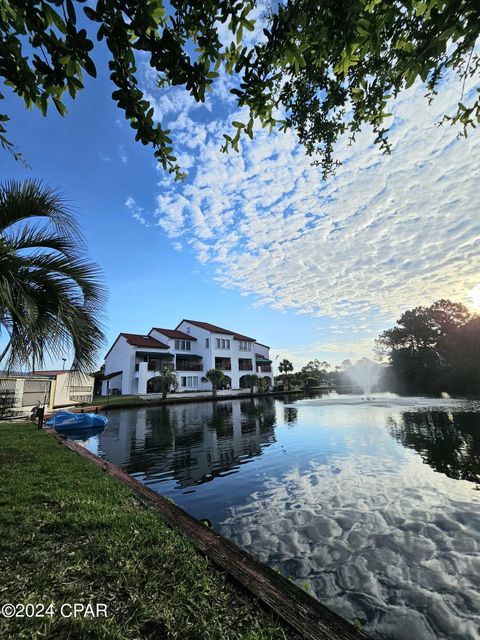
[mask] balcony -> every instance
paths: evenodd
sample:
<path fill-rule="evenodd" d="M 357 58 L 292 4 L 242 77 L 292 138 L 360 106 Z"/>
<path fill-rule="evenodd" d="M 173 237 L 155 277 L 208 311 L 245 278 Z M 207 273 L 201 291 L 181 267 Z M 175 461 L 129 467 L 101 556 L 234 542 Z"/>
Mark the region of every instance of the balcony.
<path fill-rule="evenodd" d="M 159 360 L 154 361 L 146 362 L 135 363 L 135 372 L 139 373 L 148 371 L 153 372 L 159 371 L 160 373 L 163 369 L 167 369 L 173 371 L 174 367 L 173 362 L 169 361 Z"/>
<path fill-rule="evenodd" d="M 215 358 L 215 369 L 219 369 L 223 371 L 231 371 L 231 359 L 229 358 L 217 358 L 219 357 Z"/>
<path fill-rule="evenodd" d="M 191 362 L 183 361 L 177 359 L 177 363 L 176 370 L 180 372 L 189 371 L 203 371 L 203 365 L 201 364 Z"/>
<path fill-rule="evenodd" d="M 262 373 L 270 373 L 272 372 L 272 368 L 271 365 L 261 365 L 257 366 L 257 372 Z"/>

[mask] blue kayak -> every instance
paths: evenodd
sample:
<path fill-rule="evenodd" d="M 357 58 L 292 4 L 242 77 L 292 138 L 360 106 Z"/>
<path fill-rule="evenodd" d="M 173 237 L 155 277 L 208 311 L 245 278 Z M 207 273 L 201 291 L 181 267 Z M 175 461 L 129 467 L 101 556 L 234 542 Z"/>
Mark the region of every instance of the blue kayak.
<path fill-rule="evenodd" d="M 58 431 L 59 434 L 65 437 L 69 440 L 78 441 L 85 441 L 89 440 L 93 437 L 97 436 L 101 434 L 105 431 L 106 427 L 103 425 L 101 426 L 97 426 L 89 427 L 82 429 L 74 428 L 70 429 L 66 427 Z"/>
<path fill-rule="evenodd" d="M 76 413 L 64 411 L 60 411 L 54 415 L 51 419 L 47 421 L 46 425 L 53 428 L 57 431 L 67 431 L 79 429 L 79 430 L 83 430 L 94 427 L 105 427 L 109 420 L 104 416 L 93 413 Z"/>

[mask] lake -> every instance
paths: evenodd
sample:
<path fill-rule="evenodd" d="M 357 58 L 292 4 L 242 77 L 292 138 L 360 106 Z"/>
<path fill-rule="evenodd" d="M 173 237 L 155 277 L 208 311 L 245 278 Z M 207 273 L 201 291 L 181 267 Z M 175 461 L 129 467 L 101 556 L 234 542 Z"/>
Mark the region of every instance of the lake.
<path fill-rule="evenodd" d="M 360 397 L 331 395 L 320 397 L 274 399 L 270 397 L 110 411 L 107 431 L 84 442 L 89 449 L 112 462 L 198 518 L 210 518 L 215 529 L 311 593 L 322 602 L 378 639 L 411 640 L 479 640 L 480 630 L 480 403 L 474 401 L 422 398 L 401 398 L 383 393 L 368 401 Z"/>

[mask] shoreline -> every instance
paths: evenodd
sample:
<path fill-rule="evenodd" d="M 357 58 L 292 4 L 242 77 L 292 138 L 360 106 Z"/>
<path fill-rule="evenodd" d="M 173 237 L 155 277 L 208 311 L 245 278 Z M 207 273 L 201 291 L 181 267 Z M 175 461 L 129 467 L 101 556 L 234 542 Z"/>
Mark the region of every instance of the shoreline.
<path fill-rule="evenodd" d="M 95 455 L 77 443 L 64 439 L 51 429 L 36 430 L 34 423 L 0 424 L 0 478 L 0 533 L 7 563 L 0 575 L 0 588 L 11 602 L 79 602 L 83 600 L 108 602 L 115 614 L 109 618 L 78 619 L 44 618 L 0 619 L 0 627 L 14 635 L 12 625 L 22 625 L 22 637 L 36 637 L 40 631 L 45 637 L 70 638 L 74 634 L 103 631 L 98 637 L 115 637 L 120 630 L 124 637 L 152 638 L 151 629 L 157 629 L 155 636 L 164 638 L 193 637 L 187 632 L 195 630 L 195 638 L 282 640 L 368 640 L 367 635 L 291 582 L 115 465 Z M 147 632 L 144 625 L 145 609 L 148 613 Z"/>

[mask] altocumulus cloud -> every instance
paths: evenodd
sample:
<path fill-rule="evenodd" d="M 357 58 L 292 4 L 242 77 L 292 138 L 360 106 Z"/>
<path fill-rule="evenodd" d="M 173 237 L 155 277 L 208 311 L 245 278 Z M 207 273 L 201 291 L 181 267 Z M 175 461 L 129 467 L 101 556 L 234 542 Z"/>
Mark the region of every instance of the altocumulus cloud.
<path fill-rule="evenodd" d="M 185 166 L 190 167 L 189 179 L 182 186 L 162 177 L 157 196 L 156 222 L 178 247 L 179 241 L 191 247 L 200 262 L 211 266 L 220 285 L 256 296 L 258 302 L 274 308 L 342 319 L 376 314 L 378 319 L 388 321 L 404 308 L 433 301 L 442 297 L 468 301 L 468 291 L 479 282 L 480 219 L 477 202 L 480 149 L 479 136 L 474 130 L 467 139 L 457 139 L 457 130 L 447 125 L 436 126 L 443 113 L 453 111 L 462 91 L 461 85 L 453 79 L 445 83 L 433 105 L 426 104 L 423 86 L 415 86 L 395 102 L 390 139 L 394 148 L 391 156 L 383 156 L 373 144 L 371 132 L 363 132 L 352 147 L 341 141 L 337 152 L 343 163 L 334 177 L 323 182 L 319 168 L 313 167 L 293 134 L 269 134 L 258 128 L 254 141 L 243 140 L 240 153 L 221 154 L 222 133 L 228 130 L 231 119 L 241 119 L 242 114 L 232 112 L 224 90 L 217 100 L 224 106 L 221 118 L 210 109 L 198 109 L 190 100 L 163 99 L 158 109 L 173 131 Z M 476 87 L 466 86 L 465 102 Z"/>

